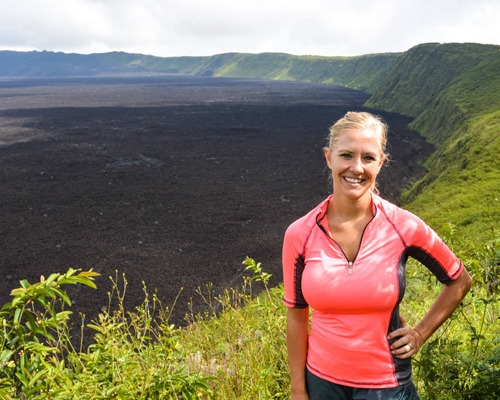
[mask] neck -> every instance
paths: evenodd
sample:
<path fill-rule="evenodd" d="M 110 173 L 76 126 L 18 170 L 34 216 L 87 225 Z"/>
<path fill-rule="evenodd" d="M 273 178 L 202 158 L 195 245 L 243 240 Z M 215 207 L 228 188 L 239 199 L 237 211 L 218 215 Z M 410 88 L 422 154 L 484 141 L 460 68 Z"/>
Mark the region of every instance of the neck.
<path fill-rule="evenodd" d="M 333 213 L 335 217 L 344 220 L 350 220 L 362 218 L 368 215 L 372 215 L 372 198 L 371 193 L 366 193 L 368 194 L 358 199 L 350 199 L 338 196 L 337 198 L 334 194 L 330 201 L 329 207 L 329 211 Z"/>

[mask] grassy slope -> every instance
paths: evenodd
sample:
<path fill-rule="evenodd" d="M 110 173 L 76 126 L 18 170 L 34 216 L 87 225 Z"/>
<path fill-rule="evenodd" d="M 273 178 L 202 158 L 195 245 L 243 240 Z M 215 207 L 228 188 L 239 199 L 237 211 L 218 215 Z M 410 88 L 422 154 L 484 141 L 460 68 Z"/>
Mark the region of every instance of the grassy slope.
<path fill-rule="evenodd" d="M 247 54 L 237 53 L 229 53 L 212 57 L 203 64 L 197 72 L 198 74 L 216 76 L 243 78 L 272 79 L 292 80 L 335 84 L 342 85 L 371 92 L 376 89 L 377 85 L 393 66 L 399 58 L 399 54 L 380 54 L 355 57 L 337 57 L 297 56 L 280 53 Z"/>
<path fill-rule="evenodd" d="M 406 206 L 420 215 L 439 231 L 441 223 L 452 222 L 460 235 L 478 242 L 491 238 L 499 233 L 492 232 L 500 220 L 500 163 L 497 155 L 500 151 L 500 55 L 500 46 L 469 44 L 428 44 L 415 47 L 406 53 L 367 103 L 370 106 L 398 112 L 416 117 L 411 126 L 422 134 L 438 148 L 426 165 L 430 172 L 405 193 Z"/>

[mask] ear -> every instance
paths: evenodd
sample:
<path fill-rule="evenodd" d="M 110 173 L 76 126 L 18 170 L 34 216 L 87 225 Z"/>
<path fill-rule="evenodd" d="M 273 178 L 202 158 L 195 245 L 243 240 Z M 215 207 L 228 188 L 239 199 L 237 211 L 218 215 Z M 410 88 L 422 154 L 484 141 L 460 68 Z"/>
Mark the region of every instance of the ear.
<path fill-rule="evenodd" d="M 380 170 L 386 160 L 386 158 L 385 154 L 382 154 L 382 156 L 379 163 L 379 170 Z"/>
<path fill-rule="evenodd" d="M 324 152 L 327 164 L 330 169 L 332 169 L 332 165 L 331 157 L 332 155 L 329 148 L 327 147 L 325 147 L 324 150 Z"/>

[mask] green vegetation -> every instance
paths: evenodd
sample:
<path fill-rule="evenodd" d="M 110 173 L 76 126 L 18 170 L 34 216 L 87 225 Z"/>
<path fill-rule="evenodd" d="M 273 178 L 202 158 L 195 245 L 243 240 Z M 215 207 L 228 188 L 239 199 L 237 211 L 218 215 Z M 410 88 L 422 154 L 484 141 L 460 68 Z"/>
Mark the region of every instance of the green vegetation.
<path fill-rule="evenodd" d="M 187 318 L 190 324 L 181 330 L 169 323 L 170 310 L 161 306 L 155 295 L 151 299 L 146 290 L 143 304 L 130 313 L 122 306 L 127 283 L 124 276 L 121 290 L 117 278 L 113 278 L 114 289 L 109 298 L 119 305 L 114 311 L 109 307 L 87 326 L 95 332 L 94 341 L 87 349 L 75 349 L 69 338 L 67 323 L 70 312 L 63 309 L 71 303 L 62 286 L 66 284 L 83 284 L 94 287 L 92 280 L 96 273 L 70 270 L 65 275 L 55 274 L 32 285 L 23 280 L 21 288 L 12 291 L 13 301 L 2 308 L 3 327 L 0 344 L 0 399 L 7 399 L 244 399 L 286 399 L 290 397 L 285 338 L 286 320 L 282 286 L 270 289 L 267 285 L 270 275 L 264 272 L 260 264 L 247 257 L 244 263 L 253 275 L 245 277 L 241 288 L 228 290 L 219 296 L 212 296 L 211 285 L 197 291 L 206 304 L 207 311 L 202 314 L 191 313 Z M 423 400 L 446 399 L 474 399 L 491 400 L 499 397 L 500 335 L 499 273 L 500 249 L 495 244 L 485 249 L 461 251 L 456 243 L 450 242 L 473 276 L 473 292 L 447 323 L 437 331 L 415 359 L 414 380 Z M 429 307 L 441 287 L 430 273 L 415 263 L 410 265 L 408 273 L 409 286 L 402 312 L 410 324 L 414 324 Z M 254 291 L 261 291 L 260 295 L 255 298 Z"/>
<path fill-rule="evenodd" d="M 418 46 L 406 52 L 367 103 L 367 106 L 398 112 L 415 117 L 410 127 L 418 131 L 436 146 L 436 151 L 425 164 L 429 172 L 421 181 L 417 182 L 402 195 L 405 207 L 415 212 L 441 233 L 441 224 L 450 222 L 456 226 L 457 233 L 478 243 L 498 237 L 497 227 L 500 220 L 500 160 L 497 155 L 500 151 L 500 64 L 500 46 L 469 44 L 427 44 Z"/>
<path fill-rule="evenodd" d="M 64 311 L 64 305 L 70 306 L 71 302 L 62 286 L 68 284 L 82 284 L 96 288 L 92 280 L 97 274 L 91 271 L 79 272 L 71 269 L 65 274 L 52 274 L 47 280 L 42 276 L 40 282 L 31 285 L 25 280 L 21 282 L 21 287 L 12 291 L 13 300 L 2 307 L 0 314 L 3 325 L 0 337 L 0 399 L 198 399 L 197 394 L 212 394 L 208 384 L 211 378 L 189 370 L 183 350 L 179 342 L 180 335 L 173 325 L 168 324 L 168 310 L 161 307 L 155 296 L 151 302 L 147 293 L 143 304 L 133 312 L 126 312 L 123 307 L 123 296 L 115 279 L 110 299 L 117 298 L 119 306 L 117 310 L 108 309 L 99 315 L 99 319 L 86 326 L 96 331 L 94 343 L 85 350 L 76 350 L 69 336 L 68 319 L 71 311 Z M 124 279 L 123 294 L 127 284 Z"/>
<path fill-rule="evenodd" d="M 335 84 L 342 85 L 370 92 L 376 89 L 377 85 L 399 58 L 399 54 L 379 54 L 354 57 L 335 57 L 299 56 L 277 53 L 248 54 L 236 53 L 229 53 L 210 57 L 203 62 L 197 70 L 191 71 L 199 75 L 209 76 L 243 78 L 291 80 Z"/>

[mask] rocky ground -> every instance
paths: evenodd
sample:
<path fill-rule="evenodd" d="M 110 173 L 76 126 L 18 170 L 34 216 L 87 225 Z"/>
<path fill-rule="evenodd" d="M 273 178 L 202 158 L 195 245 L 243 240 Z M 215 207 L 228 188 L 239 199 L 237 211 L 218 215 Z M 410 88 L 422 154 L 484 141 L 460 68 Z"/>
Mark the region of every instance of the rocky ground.
<path fill-rule="evenodd" d="M 368 94 L 336 86 L 304 83 L 177 77 L 0 80 L 0 274 L 0 303 L 9 302 L 9 293 L 24 278 L 34 283 L 40 276 L 73 268 L 93 269 L 103 275 L 97 279 L 98 290 L 82 287 L 68 291 L 74 302 L 73 311 L 85 313 L 90 321 L 108 301 L 109 276 L 125 274 L 128 283 L 125 306 L 132 308 L 144 299 L 142 282 L 168 306 L 183 288 L 173 314 L 173 322 L 181 324 L 191 297 L 196 310 L 204 310 L 196 288 L 212 281 L 215 294 L 225 288 L 241 286 L 244 269 L 241 262 L 247 255 L 261 262 L 275 285 L 282 279 L 280 259 L 282 237 L 287 225 L 313 207 L 330 193 L 322 151 L 329 126 L 348 110 L 361 110 Z M 382 195 L 396 202 L 401 190 L 425 172 L 420 163 L 433 150 L 419 135 L 407 128 L 408 117 L 374 110 L 389 122 L 391 163 L 380 174 L 379 185 Z"/>

